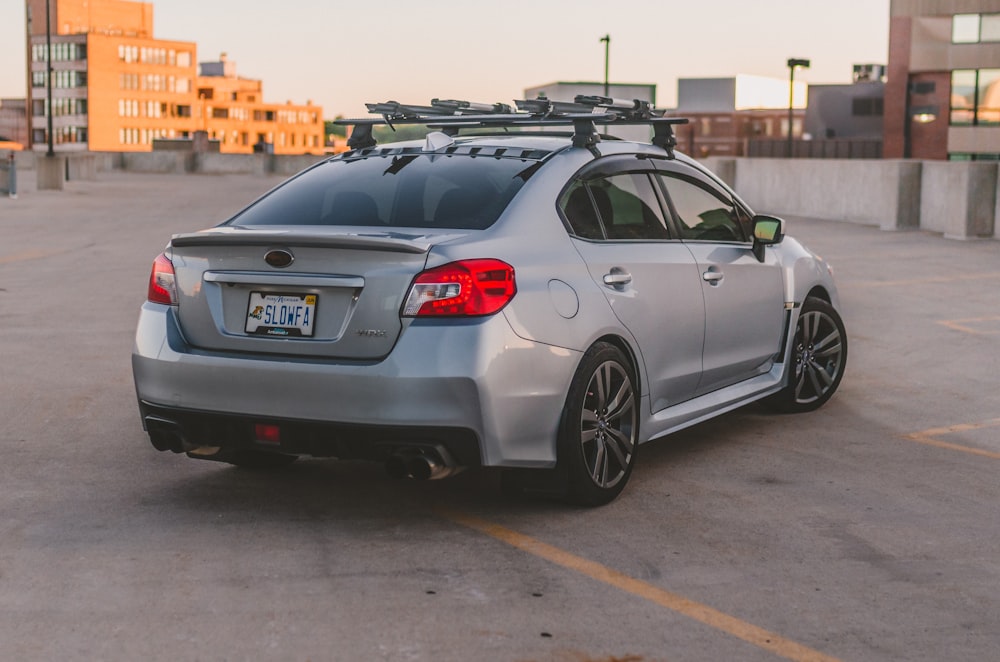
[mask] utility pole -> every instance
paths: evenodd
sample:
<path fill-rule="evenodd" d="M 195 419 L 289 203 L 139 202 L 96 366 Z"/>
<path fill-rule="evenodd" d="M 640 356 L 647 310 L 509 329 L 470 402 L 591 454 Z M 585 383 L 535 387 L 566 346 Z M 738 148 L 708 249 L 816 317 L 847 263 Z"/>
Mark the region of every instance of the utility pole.
<path fill-rule="evenodd" d="M 791 58 L 786 61 L 790 71 L 789 101 L 788 114 L 787 143 L 787 158 L 793 157 L 793 116 L 794 94 L 794 74 L 796 67 L 810 68 L 810 59 Z"/>
<path fill-rule="evenodd" d="M 32 74 L 33 51 L 31 38 L 32 34 L 32 8 L 30 3 L 26 3 L 26 95 L 26 101 L 25 116 L 27 124 L 27 133 L 26 148 L 31 151 L 33 143 L 33 124 L 32 120 L 33 104 L 32 89 L 33 85 Z"/>
<path fill-rule="evenodd" d="M 46 156 L 50 157 L 54 156 L 54 143 L 52 91 L 52 77 L 53 73 L 52 60 L 51 25 L 50 4 L 50 0 L 46 0 L 46 63 L 47 73 L 46 77 L 47 81 L 47 108 L 46 110 L 47 120 L 48 148 Z"/>
<path fill-rule="evenodd" d="M 609 59 L 610 41 L 611 39 L 609 34 L 607 34 L 599 40 L 605 44 L 605 56 L 604 79 L 604 96 L 609 98 Z"/>

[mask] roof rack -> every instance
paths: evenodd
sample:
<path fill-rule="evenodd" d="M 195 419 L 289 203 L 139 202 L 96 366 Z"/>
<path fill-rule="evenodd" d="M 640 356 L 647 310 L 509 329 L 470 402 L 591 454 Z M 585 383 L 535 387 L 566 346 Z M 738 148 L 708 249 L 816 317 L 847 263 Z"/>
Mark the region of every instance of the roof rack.
<path fill-rule="evenodd" d="M 486 104 L 459 100 L 433 99 L 430 106 L 400 104 L 395 101 L 365 104 L 370 114 L 382 116 L 378 119 L 373 117 L 335 120 L 334 124 L 355 126 L 347 145 L 353 150 L 369 148 L 376 145 L 372 127 L 381 125 L 393 128 L 397 124 L 421 124 L 453 136 L 462 129 L 475 128 L 503 128 L 529 126 L 574 126 L 573 146 L 591 149 L 601 140 L 596 125 L 652 125 L 654 132 L 652 143 L 664 149 L 670 158 L 674 157 L 673 150 L 677 143 L 672 126 L 689 123 L 687 118 L 663 118 L 663 111 L 652 107 L 647 101 L 618 99 L 601 96 L 578 95 L 573 102 L 552 101 L 544 97 L 515 101 L 516 110 L 503 103 Z"/>

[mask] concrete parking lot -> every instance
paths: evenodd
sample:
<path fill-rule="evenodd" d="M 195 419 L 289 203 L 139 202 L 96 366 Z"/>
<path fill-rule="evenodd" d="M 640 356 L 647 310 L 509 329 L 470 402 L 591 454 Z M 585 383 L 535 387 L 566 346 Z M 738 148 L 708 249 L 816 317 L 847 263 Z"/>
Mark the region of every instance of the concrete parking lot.
<path fill-rule="evenodd" d="M 96 182 L 69 182 L 63 192 L 37 192 L 30 172 L 21 173 L 18 198 L 0 201 L 0 659 L 215 660 L 519 660 L 592 661 L 833 659 L 854 660 L 996 660 L 1000 640 L 1000 242 L 956 242 L 923 232 L 891 233 L 834 221 L 791 219 L 788 231 L 833 263 L 840 286 L 851 349 L 842 389 L 826 407 L 808 416 L 776 416 L 752 406 L 643 448 L 630 486 L 616 503 L 592 511 L 502 497 L 496 474 L 470 471 L 444 482 L 396 482 L 375 464 L 309 460 L 275 473 L 253 472 L 156 452 L 141 431 L 128 362 L 138 307 L 144 299 L 150 263 L 172 234 L 216 223 L 279 181 L 269 178 L 102 173 Z"/>

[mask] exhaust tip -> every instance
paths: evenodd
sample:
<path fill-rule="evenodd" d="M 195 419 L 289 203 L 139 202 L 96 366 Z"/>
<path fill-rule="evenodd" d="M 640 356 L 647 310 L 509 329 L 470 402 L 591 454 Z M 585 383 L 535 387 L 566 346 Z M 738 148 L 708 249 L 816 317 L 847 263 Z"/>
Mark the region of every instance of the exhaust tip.
<path fill-rule="evenodd" d="M 406 463 L 406 470 L 408 475 L 417 480 L 427 480 L 431 478 L 440 467 L 429 458 L 423 455 L 418 455 L 409 459 Z"/>
<path fill-rule="evenodd" d="M 388 475 L 393 478 L 399 480 L 408 477 L 407 464 L 404 458 L 398 455 L 391 455 L 385 462 L 385 469 Z"/>

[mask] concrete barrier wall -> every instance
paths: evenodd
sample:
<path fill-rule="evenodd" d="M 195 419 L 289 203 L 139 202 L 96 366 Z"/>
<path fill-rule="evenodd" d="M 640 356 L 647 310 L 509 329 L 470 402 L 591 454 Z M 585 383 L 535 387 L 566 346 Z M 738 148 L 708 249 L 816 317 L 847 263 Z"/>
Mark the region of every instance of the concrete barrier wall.
<path fill-rule="evenodd" d="M 736 190 L 755 209 L 819 218 L 835 218 L 857 223 L 877 225 L 886 230 L 918 228 L 921 187 L 921 163 L 912 161 L 781 159 L 736 159 Z"/>
<path fill-rule="evenodd" d="M 274 156 L 272 172 L 277 175 L 290 176 L 295 174 L 329 157 L 325 155 L 303 155 L 299 156 Z"/>
<path fill-rule="evenodd" d="M 193 172 L 201 174 L 242 174 L 261 175 L 266 174 L 266 161 L 267 155 L 251 154 L 225 154 L 204 152 L 194 154 L 193 165 Z"/>
<path fill-rule="evenodd" d="M 884 230 L 920 229 L 942 233 L 950 238 L 969 239 L 1000 236 L 996 221 L 1000 214 L 1000 201 L 997 196 L 1000 180 L 997 164 L 978 162 L 959 162 L 892 160 L 751 159 L 717 159 L 705 159 L 705 164 L 731 185 L 751 207 L 760 212 L 839 220 L 877 226 Z"/>
<path fill-rule="evenodd" d="M 1000 170 L 996 163 L 895 160 L 869 160 L 730 158 L 713 157 L 702 162 L 729 184 L 758 212 L 841 220 L 877 226 L 884 230 L 924 229 L 957 239 L 1000 238 L 1000 195 Z M 160 151 L 154 152 L 98 153 L 70 156 L 66 166 L 70 179 L 93 179 L 98 172 L 116 169 L 154 173 L 236 174 L 289 177 L 328 157 L 312 155 L 232 154 Z M 18 169 L 36 169 L 39 154 L 22 152 L 16 155 Z"/>
<path fill-rule="evenodd" d="M 66 157 L 66 177 L 67 181 L 87 180 L 92 181 L 96 180 L 99 167 L 99 156 L 89 153 L 81 154 L 68 154 Z"/>
<path fill-rule="evenodd" d="M 169 174 L 182 174 L 190 170 L 188 164 L 193 155 L 189 153 L 172 152 L 125 152 L 120 154 L 116 167 L 130 172 Z"/>
<path fill-rule="evenodd" d="M 265 176 L 271 175 L 290 176 L 328 157 L 323 155 L 224 154 L 208 152 L 201 153 L 174 151 L 106 153 L 98 160 L 98 169 L 103 170 L 119 169 L 134 172 L 157 173 L 234 174 Z"/>

